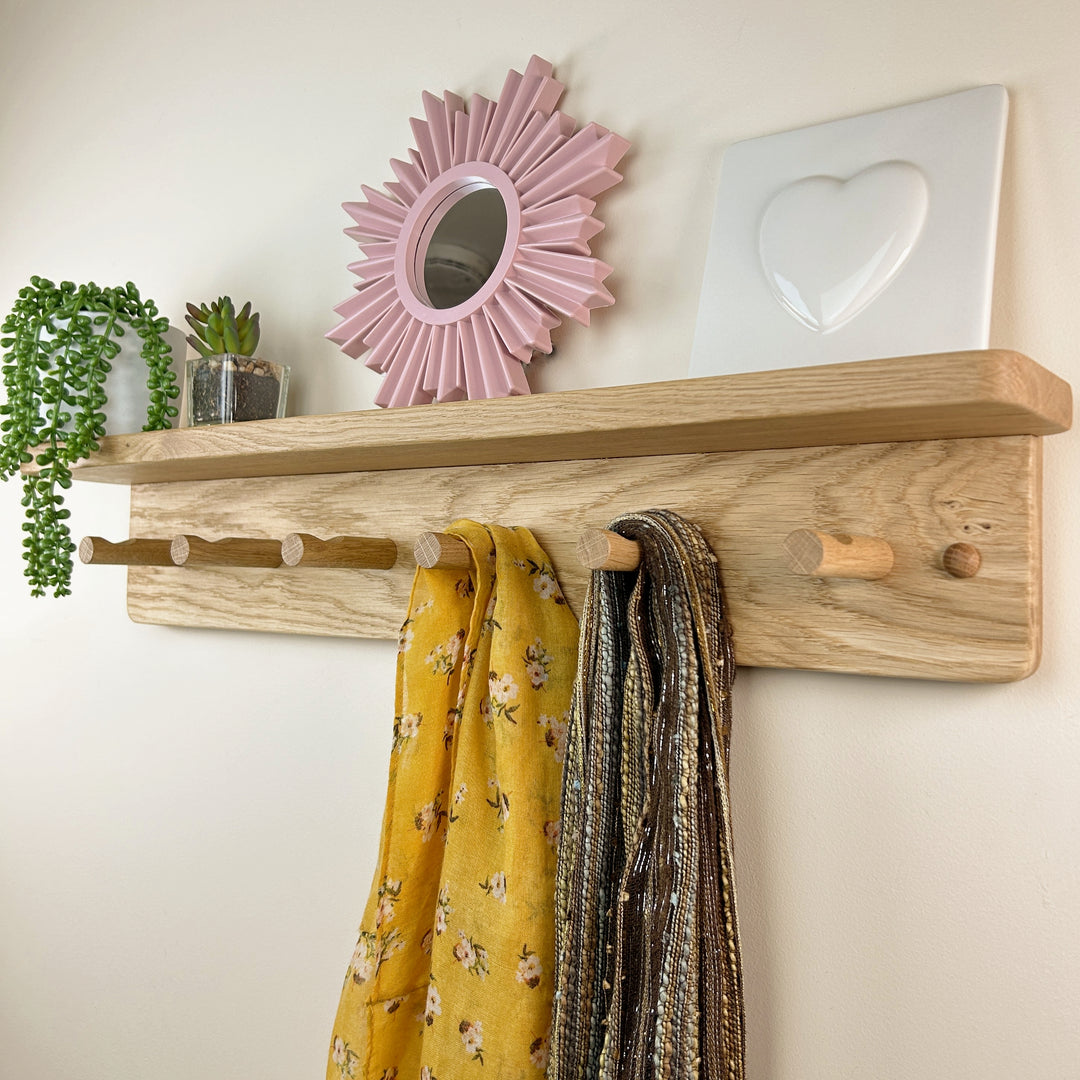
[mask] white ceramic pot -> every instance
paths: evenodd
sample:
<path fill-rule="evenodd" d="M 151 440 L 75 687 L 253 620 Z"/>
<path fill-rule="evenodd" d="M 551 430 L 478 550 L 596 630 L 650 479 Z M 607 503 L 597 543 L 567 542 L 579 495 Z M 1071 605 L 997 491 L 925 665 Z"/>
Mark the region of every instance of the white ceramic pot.
<path fill-rule="evenodd" d="M 104 383 L 107 400 L 104 410 L 106 417 L 106 435 L 128 434 L 141 431 L 146 423 L 149 403 L 149 393 L 147 385 L 148 369 L 141 355 L 142 340 L 136 331 L 125 325 L 124 336 L 115 339 L 120 346 L 120 353 L 110 361 L 112 367 Z M 176 376 L 178 389 L 183 387 L 183 367 L 185 352 L 185 335 L 181 329 L 170 326 L 164 336 L 171 348 L 172 359 L 170 366 Z M 178 396 L 172 403 L 179 406 L 180 400 Z"/>

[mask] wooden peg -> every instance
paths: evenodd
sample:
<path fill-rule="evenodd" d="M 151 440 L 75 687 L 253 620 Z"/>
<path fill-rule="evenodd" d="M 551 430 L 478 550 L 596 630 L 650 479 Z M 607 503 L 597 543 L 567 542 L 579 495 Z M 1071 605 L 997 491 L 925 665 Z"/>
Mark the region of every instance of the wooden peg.
<path fill-rule="evenodd" d="M 600 529 L 591 529 L 585 531 L 579 538 L 577 546 L 577 556 L 582 565 L 592 570 L 629 571 L 639 568 L 641 560 L 641 548 L 638 542 L 611 531 Z"/>
<path fill-rule="evenodd" d="M 132 538 L 116 543 L 94 536 L 86 536 L 80 542 L 78 550 L 80 560 L 85 564 L 100 565 L 122 565 L 173 566 L 173 561 L 170 554 L 170 540 L 162 539 Z"/>
<path fill-rule="evenodd" d="M 977 547 L 969 543 L 960 542 L 950 545 L 944 552 L 942 558 L 942 566 L 947 573 L 956 578 L 971 578 L 977 574 L 981 566 L 981 552 Z"/>
<path fill-rule="evenodd" d="M 337 536 L 324 540 L 308 533 L 290 533 L 281 542 L 281 558 L 284 565 L 337 568 L 389 569 L 396 563 L 397 546 L 391 539 L 348 536 Z"/>
<path fill-rule="evenodd" d="M 471 569 L 473 562 L 471 551 L 464 541 L 454 535 L 431 532 L 424 532 L 419 535 L 414 545 L 414 556 L 418 566 L 431 569 Z"/>
<path fill-rule="evenodd" d="M 267 539 L 241 538 L 230 537 L 215 541 L 208 541 L 197 536 L 184 534 L 173 538 L 170 549 L 172 561 L 179 566 L 233 566 L 273 568 L 282 565 L 281 541 Z"/>
<path fill-rule="evenodd" d="M 893 551 L 887 541 L 875 537 L 832 534 L 810 529 L 799 529 L 789 534 L 783 543 L 790 570 L 797 574 L 820 577 L 852 578 L 870 580 L 881 579 L 892 570 L 894 559 Z"/>

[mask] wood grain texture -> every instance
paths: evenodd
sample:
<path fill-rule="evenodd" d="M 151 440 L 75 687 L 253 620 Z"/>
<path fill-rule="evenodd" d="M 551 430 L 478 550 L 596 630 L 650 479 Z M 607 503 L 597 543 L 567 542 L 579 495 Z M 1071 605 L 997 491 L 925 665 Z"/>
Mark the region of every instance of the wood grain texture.
<path fill-rule="evenodd" d="M 978 548 L 970 543 L 958 542 L 949 546 L 942 555 L 942 566 L 952 577 L 963 578 L 970 578 L 977 574 L 981 566 L 982 556 Z"/>
<path fill-rule="evenodd" d="M 413 553 L 416 565 L 425 568 L 452 569 L 469 569 L 472 564 L 472 554 L 467 544 L 456 536 L 433 532 L 425 531 L 416 538 L 413 548 Z"/>
<path fill-rule="evenodd" d="M 282 564 L 280 540 L 241 536 L 231 536 L 215 539 L 208 539 L 198 535 L 182 534 L 174 537 L 171 543 L 170 552 L 173 563 L 186 569 L 215 566 L 234 568 L 245 567 L 273 568 Z"/>
<path fill-rule="evenodd" d="M 288 566 L 378 569 L 387 569 L 393 566 L 397 559 L 397 547 L 391 540 L 366 537 L 340 536 L 323 539 L 307 533 L 290 533 L 281 540 L 281 561 Z"/>
<path fill-rule="evenodd" d="M 604 526 L 618 513 L 655 507 L 671 508 L 701 526 L 720 560 L 740 664 L 969 681 L 1006 681 L 1027 676 L 1038 663 L 1040 614 L 1040 439 L 1007 437 L 576 461 L 424 469 L 422 474 L 387 471 L 140 485 L 132 489 L 131 535 L 283 536 L 291 532 L 389 537 L 408 552 L 420 531 L 440 531 L 457 517 L 528 526 L 549 553 L 572 607 L 579 612 L 588 573 L 575 558 L 578 538 L 585 529 Z M 273 569 L 131 567 L 129 571 L 129 612 L 135 621 L 314 634 L 395 638 L 406 613 L 413 569 L 405 558 L 391 569 L 376 571 L 284 567 Z M 888 537 L 896 559 L 891 574 L 879 581 L 806 578 L 790 573 L 781 544 L 790 531 L 810 525 L 829 532 Z M 958 541 L 978 544 L 984 560 L 977 577 L 952 578 L 941 565 L 943 549 Z"/>
<path fill-rule="evenodd" d="M 635 570 L 640 566 L 641 556 L 641 548 L 638 542 L 604 529 L 588 529 L 579 536 L 576 552 L 579 562 L 586 568 L 592 570 L 604 570 L 625 572 Z"/>
<path fill-rule="evenodd" d="M 171 539 L 131 538 L 118 542 L 111 542 L 98 536 L 85 536 L 80 542 L 78 549 L 80 561 L 85 564 L 100 565 L 152 565 L 169 566 L 173 565 L 171 554 Z"/>
<path fill-rule="evenodd" d="M 673 382 L 563 392 L 524 397 L 284 419 L 103 438 L 98 453 L 74 469 L 78 479 L 134 484 L 207 479 L 642 456 L 1022 434 L 1048 434 L 1066 430 L 1071 424 L 1071 392 L 1068 384 L 1023 355 L 1003 350 L 985 350 L 729 375 Z"/>
<path fill-rule="evenodd" d="M 894 561 L 893 551 L 887 541 L 877 537 L 855 536 L 847 534 L 831 534 L 819 530 L 802 529 L 792 532 L 784 541 L 784 549 L 792 572 L 812 576 L 876 580 L 886 576 L 892 569 Z"/>

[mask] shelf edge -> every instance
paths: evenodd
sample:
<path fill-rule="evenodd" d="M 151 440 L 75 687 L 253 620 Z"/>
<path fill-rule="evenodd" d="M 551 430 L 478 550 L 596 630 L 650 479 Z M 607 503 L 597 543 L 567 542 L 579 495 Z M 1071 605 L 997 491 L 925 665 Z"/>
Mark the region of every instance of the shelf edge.
<path fill-rule="evenodd" d="M 73 468 L 77 480 L 126 484 L 246 477 L 639 456 L 1025 434 L 1044 435 L 1068 430 L 1072 421 L 1070 385 L 1023 354 L 1007 350 L 982 350 L 708 377 L 700 379 L 567 391 L 506 399 L 289 418 L 232 425 L 105 437 L 98 453 Z"/>

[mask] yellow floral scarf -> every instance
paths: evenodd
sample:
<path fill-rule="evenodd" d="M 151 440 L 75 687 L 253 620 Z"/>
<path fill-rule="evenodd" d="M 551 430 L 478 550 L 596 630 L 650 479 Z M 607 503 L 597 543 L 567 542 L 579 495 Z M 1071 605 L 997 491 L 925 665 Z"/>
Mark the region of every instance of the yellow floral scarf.
<path fill-rule="evenodd" d="M 577 622 L 564 601 L 548 558 L 528 531 L 459 521 L 449 531 L 466 541 L 473 553 L 473 571 L 418 570 L 400 640 L 396 704 L 388 790 L 377 870 L 340 1000 L 327 1071 L 328 1080 L 461 1080 L 470 1076 L 541 1080 L 548 1061 L 554 969 L 554 886 L 566 728 L 577 659 Z"/>

